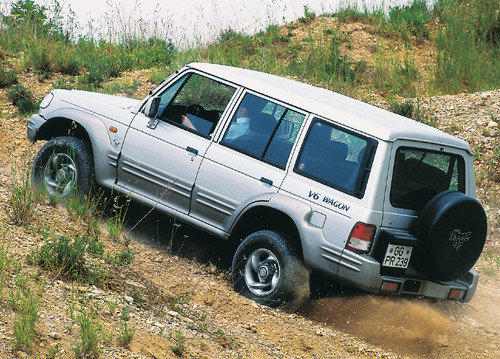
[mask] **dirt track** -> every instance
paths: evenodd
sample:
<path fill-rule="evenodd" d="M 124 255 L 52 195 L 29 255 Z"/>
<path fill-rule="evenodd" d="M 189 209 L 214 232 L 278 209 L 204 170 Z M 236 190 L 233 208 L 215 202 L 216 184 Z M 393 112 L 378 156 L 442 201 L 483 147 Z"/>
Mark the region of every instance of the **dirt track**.
<path fill-rule="evenodd" d="M 500 358 L 500 283 L 497 277 L 499 269 L 492 275 L 482 273 L 489 264 L 482 258 L 476 267 L 481 274 L 480 284 L 476 295 L 470 303 L 438 302 L 383 296 L 374 296 L 349 290 L 338 290 L 329 296 L 312 299 L 302 311 L 293 313 L 262 307 L 235 294 L 231 288 L 229 267 L 231 250 L 198 231 L 181 226 L 172 241 L 170 219 L 153 212 L 129 234 L 133 240 L 130 246 L 137 254 L 134 262 L 117 275 L 116 284 L 105 290 L 97 288 L 83 288 L 81 293 L 93 293 L 90 299 L 105 308 L 109 298 L 118 298 L 121 306 L 128 304 L 133 308 L 131 323 L 137 331 L 128 349 L 112 343 L 101 350 L 101 357 L 116 357 L 153 358 L 176 357 L 170 348 L 175 342 L 171 334 L 178 329 L 185 335 L 187 344 L 183 356 L 190 358 L 272 358 L 372 358 L 376 357 L 443 358 Z M 25 136 L 26 120 L 13 115 L 0 121 L 0 198 L 2 233 L 3 241 L 8 241 L 13 254 L 27 269 L 26 254 L 43 240 L 39 234 L 28 228 L 13 226 L 6 215 L 11 188 L 10 169 L 13 163 L 22 161 L 29 146 Z M 71 320 L 67 317 L 68 297 L 72 285 L 45 275 L 46 288 L 37 331 L 36 347 L 31 355 L 17 353 L 21 357 L 40 357 L 56 344 L 60 347 L 59 357 L 74 357 L 71 348 L 75 341 L 75 332 L 71 330 Z M 130 293 L 135 287 L 144 292 L 152 288 L 149 284 L 157 288 L 158 292 L 171 297 L 179 296 L 192 298 L 175 311 L 170 304 L 165 311 L 142 308 L 136 301 L 130 301 Z M 3 298 L 0 313 L 0 358 L 11 358 L 12 326 L 13 311 L 7 307 Z M 52 226 L 61 231 L 72 226 L 63 208 L 52 208 L 46 204 L 38 208 L 36 223 Z M 148 210 L 137 207 L 129 213 L 129 224 L 138 223 Z M 111 329 L 118 323 L 113 314 L 100 314 Z M 497 238 L 489 238 L 490 248 L 498 257 Z M 55 339 L 50 336 L 55 330 L 62 338 Z"/>

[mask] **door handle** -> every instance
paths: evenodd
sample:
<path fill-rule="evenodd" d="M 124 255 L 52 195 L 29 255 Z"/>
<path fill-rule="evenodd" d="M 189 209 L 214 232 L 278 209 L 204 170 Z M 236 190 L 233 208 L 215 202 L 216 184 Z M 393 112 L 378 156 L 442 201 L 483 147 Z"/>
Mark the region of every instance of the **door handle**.
<path fill-rule="evenodd" d="M 189 152 L 193 153 L 194 155 L 198 155 L 198 150 L 189 146 L 185 149 Z"/>
<path fill-rule="evenodd" d="M 273 185 L 273 181 L 264 177 L 261 177 L 260 181 L 271 186 Z"/>

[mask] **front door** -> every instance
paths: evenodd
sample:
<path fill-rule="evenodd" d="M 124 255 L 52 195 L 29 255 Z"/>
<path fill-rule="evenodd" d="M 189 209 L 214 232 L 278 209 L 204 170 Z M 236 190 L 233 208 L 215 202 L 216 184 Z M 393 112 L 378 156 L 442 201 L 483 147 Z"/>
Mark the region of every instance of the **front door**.
<path fill-rule="evenodd" d="M 144 197 L 183 213 L 189 213 L 191 194 L 198 171 L 204 155 L 211 142 L 212 134 L 237 89 L 210 78 L 190 71 L 165 89 L 159 96 L 161 98 L 160 105 L 156 118 L 149 118 L 142 113 L 138 113 L 127 132 L 118 165 L 117 176 L 117 185 L 139 197 Z"/>

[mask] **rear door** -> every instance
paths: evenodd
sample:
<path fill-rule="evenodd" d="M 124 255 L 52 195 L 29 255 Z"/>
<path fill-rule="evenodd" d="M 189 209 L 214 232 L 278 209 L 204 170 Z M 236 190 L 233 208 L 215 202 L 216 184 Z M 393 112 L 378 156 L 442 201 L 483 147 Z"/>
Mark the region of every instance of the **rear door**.
<path fill-rule="evenodd" d="M 446 190 L 455 190 L 465 193 L 468 185 L 465 175 L 465 163 L 464 156 L 468 155 L 465 151 L 453 148 L 445 148 L 441 145 L 427 144 L 423 145 L 415 141 L 399 140 L 393 144 L 384 205 L 383 227 L 387 227 L 407 230 L 411 228 L 414 221 L 427 202 L 435 195 Z"/>
<path fill-rule="evenodd" d="M 193 194 L 191 215 L 211 225 L 228 232 L 237 214 L 250 203 L 269 200 L 277 191 L 285 176 L 285 171 L 299 130 L 306 115 L 298 110 L 251 92 L 246 92 L 234 113 L 226 131 L 220 142 L 211 145 L 200 168 Z"/>
<path fill-rule="evenodd" d="M 220 81 L 195 72 L 188 72 L 164 90 L 159 96 L 161 97 L 160 108 L 155 119 L 149 118 L 142 113 L 138 113 L 127 132 L 118 165 L 117 176 L 117 185 L 124 188 L 137 196 L 142 196 L 183 213 L 188 213 L 192 191 L 198 170 L 204 155 L 212 140 L 212 134 L 236 92 L 236 88 Z"/>

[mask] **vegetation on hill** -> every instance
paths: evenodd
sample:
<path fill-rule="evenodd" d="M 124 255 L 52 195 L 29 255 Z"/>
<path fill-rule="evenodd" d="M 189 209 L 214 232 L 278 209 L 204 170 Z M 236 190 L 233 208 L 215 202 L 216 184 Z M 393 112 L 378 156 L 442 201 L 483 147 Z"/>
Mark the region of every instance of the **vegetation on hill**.
<path fill-rule="evenodd" d="M 249 68 L 296 78 L 356 96 L 360 89 L 387 94 L 397 94 L 409 97 L 488 90 L 500 87 L 500 3 L 495 0 L 474 0 L 468 1 L 438 0 L 432 8 L 425 0 L 414 0 L 410 5 L 393 7 L 386 13 L 379 9 L 369 10 L 348 6 L 335 14 L 317 16 L 305 6 L 304 16 L 295 22 L 284 26 L 272 25 L 256 35 L 248 35 L 228 29 L 222 31 L 217 41 L 179 52 L 169 39 L 157 34 L 151 37 L 139 33 L 120 37 L 114 42 L 94 38 L 90 35 L 75 35 L 73 26 L 74 19 L 62 19 L 60 3 L 56 0 L 50 10 L 29 0 L 17 0 L 11 7 L 11 13 L 0 17 L 0 56 L 4 59 L 0 68 L 0 86 L 7 87 L 16 84 L 18 72 L 32 71 L 41 79 L 49 79 L 55 73 L 74 78 L 66 86 L 95 89 L 101 87 L 106 80 L 119 76 L 127 70 L 169 66 L 176 67 L 191 61 L 206 61 Z M 358 46 L 354 34 L 361 31 L 371 39 L 369 57 L 354 58 L 348 54 Z M 433 56 L 419 67 L 422 51 L 431 51 Z M 387 48 L 387 43 L 398 43 L 398 48 Z M 359 24 L 358 29 L 346 26 L 353 23 Z"/>

